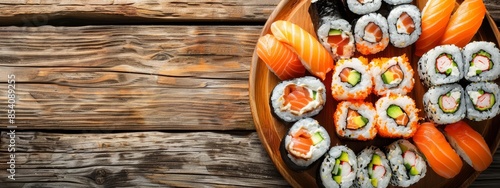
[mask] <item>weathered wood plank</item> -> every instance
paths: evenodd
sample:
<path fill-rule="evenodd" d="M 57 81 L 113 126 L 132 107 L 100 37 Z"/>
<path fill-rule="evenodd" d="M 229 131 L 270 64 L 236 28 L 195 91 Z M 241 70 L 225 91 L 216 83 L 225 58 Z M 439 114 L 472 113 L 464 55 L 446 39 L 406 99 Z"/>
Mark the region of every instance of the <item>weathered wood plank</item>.
<path fill-rule="evenodd" d="M 254 46 L 261 28 L 260 26 L 104 26 L 82 27 L 57 27 L 46 26 L 37 28 L 7 27 L 0 27 L 0 106 L 7 106 L 7 75 L 14 74 L 16 78 L 16 124 L 19 129 L 63 129 L 86 130 L 225 130 L 238 129 L 253 130 L 254 128 L 248 102 L 248 73 Z M 1 116 L 0 121 L 7 122 L 7 116 Z"/>
<path fill-rule="evenodd" d="M 496 21 L 497 25 L 498 26 L 499 26 L 500 20 L 500 0 L 484 0 L 485 5 L 488 11 L 494 20 Z"/>
<path fill-rule="evenodd" d="M 27 26 L 32 25 L 44 25 L 48 23 L 63 25 L 89 23 L 100 23 L 115 24 L 119 23 L 134 24 L 175 22 L 201 21 L 208 22 L 264 22 L 271 13 L 280 0 L 212 0 L 210 1 L 198 0 L 94 0 L 90 1 L 84 0 L 11 0 L 0 2 L 0 25 L 10 25 L 14 24 Z"/>
<path fill-rule="evenodd" d="M 113 187 L 134 186 L 147 187 L 156 186 L 195 187 L 218 186 L 242 186 L 265 187 L 287 186 L 286 182 L 277 171 L 264 150 L 255 132 L 247 133 L 223 133 L 205 132 L 175 133 L 149 132 L 109 134 L 61 134 L 34 132 L 16 132 L 15 153 L 15 181 L 8 180 L 6 171 L 9 167 L 4 160 L 10 158 L 7 150 L 9 141 L 7 132 L 1 132 L 0 155 L 0 181 L 3 187 L 13 187 L 32 186 L 55 187 L 63 185 L 67 187 Z"/>

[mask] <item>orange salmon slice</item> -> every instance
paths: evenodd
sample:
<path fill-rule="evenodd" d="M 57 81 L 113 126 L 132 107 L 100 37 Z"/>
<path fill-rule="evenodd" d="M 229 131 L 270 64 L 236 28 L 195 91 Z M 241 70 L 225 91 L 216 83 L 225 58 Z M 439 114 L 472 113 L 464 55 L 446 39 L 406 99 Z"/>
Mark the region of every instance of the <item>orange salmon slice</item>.
<path fill-rule="evenodd" d="M 308 89 L 304 87 L 291 84 L 285 88 L 284 95 L 285 102 L 284 104 L 285 106 L 289 104 L 291 104 L 291 110 L 295 111 L 299 111 L 306 106 L 313 100 L 310 96 L 309 91 Z"/>
<path fill-rule="evenodd" d="M 313 142 L 311 138 L 311 135 L 304 129 L 300 129 L 293 135 L 292 136 L 293 147 L 292 149 L 303 154 L 307 154 L 309 152 L 311 145 L 312 147 Z"/>
<path fill-rule="evenodd" d="M 383 34 L 382 31 L 379 26 L 372 22 L 369 22 L 365 28 L 365 37 L 367 32 L 368 33 L 372 34 L 375 38 L 375 42 L 380 42 L 382 38 Z"/>

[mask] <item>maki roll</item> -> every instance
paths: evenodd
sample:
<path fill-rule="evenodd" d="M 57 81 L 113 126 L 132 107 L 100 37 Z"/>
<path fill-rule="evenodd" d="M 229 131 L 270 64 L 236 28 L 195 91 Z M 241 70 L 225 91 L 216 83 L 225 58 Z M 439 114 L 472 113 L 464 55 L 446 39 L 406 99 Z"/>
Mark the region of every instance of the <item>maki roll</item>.
<path fill-rule="evenodd" d="M 357 159 L 355 154 L 352 150 L 345 146 L 335 146 L 330 149 L 322 163 L 319 169 L 319 174 L 318 183 L 319 187 L 334 188 L 340 187 L 345 188 L 352 187 L 353 183 L 356 176 L 357 166 Z"/>
<path fill-rule="evenodd" d="M 496 48 L 494 43 L 490 42 L 480 41 L 472 42 L 466 45 L 462 50 L 463 54 L 465 79 L 473 82 L 484 81 L 492 81 L 498 78 L 500 74 L 500 53 L 498 48 Z"/>
<path fill-rule="evenodd" d="M 316 161 L 323 156 L 330 146 L 330 138 L 327 131 L 315 120 L 311 118 L 306 118 L 298 121 L 291 127 L 287 134 L 282 141 L 280 151 L 284 162 L 293 170 L 299 171 L 307 169 L 309 167 Z"/>
<path fill-rule="evenodd" d="M 306 117 L 311 117 L 318 114 L 322 109 L 326 101 L 326 90 L 324 84 L 319 79 L 309 76 L 284 81 L 278 84 L 273 90 L 271 97 L 271 101 L 274 112 L 278 117 L 287 122 L 293 122 Z"/>
<path fill-rule="evenodd" d="M 369 73 L 368 60 L 362 56 L 358 58 L 346 59 L 342 59 L 338 61 L 335 67 L 334 72 L 332 78 L 332 96 L 337 100 L 365 99 L 371 92 L 373 86 L 372 81 L 371 75 Z"/>
<path fill-rule="evenodd" d="M 359 18 L 355 25 L 354 32 L 355 32 L 356 50 L 364 55 L 374 54 L 384 50 L 387 46 L 389 42 L 388 25 L 387 21 L 385 17 L 378 13 L 370 13 Z"/>
<path fill-rule="evenodd" d="M 390 166 L 385 154 L 378 148 L 374 146 L 371 146 L 366 148 L 361 151 L 357 158 L 358 166 L 356 177 L 357 177 L 356 181 L 356 187 L 368 188 L 369 187 L 387 187 L 389 184 L 392 175 Z"/>
<path fill-rule="evenodd" d="M 384 0 L 387 4 L 394 5 L 404 4 L 408 3 L 412 3 L 412 0 Z"/>
<path fill-rule="evenodd" d="M 480 82 L 478 83 L 473 83 L 469 84 L 466 88 L 465 97 L 466 101 L 467 113 L 467 118 L 471 120 L 477 121 L 481 121 L 493 118 L 499 113 L 499 105 L 497 101 L 500 97 L 498 85 L 494 83 L 484 82 Z"/>
<path fill-rule="evenodd" d="M 459 121 L 465 117 L 466 110 L 465 103 L 465 96 L 463 88 L 458 84 L 449 84 L 447 85 L 435 86 L 430 88 L 423 96 L 424 111 L 428 119 L 433 121 L 438 124 L 448 124 L 453 123 Z"/>
<path fill-rule="evenodd" d="M 460 50 L 457 46 L 453 45 L 441 45 L 443 46 L 438 46 L 432 49 L 426 53 L 419 59 L 418 66 L 418 70 L 420 78 L 427 87 L 458 82 L 463 76 L 463 66 L 462 55 Z"/>
<path fill-rule="evenodd" d="M 380 9 L 380 8 L 382 4 L 382 0 L 347 0 L 347 5 L 349 10 L 354 13 L 360 15 L 362 15 L 374 12 Z"/>
<path fill-rule="evenodd" d="M 383 137 L 396 138 L 409 138 L 413 136 L 417 129 L 418 125 L 418 110 L 416 107 L 414 100 L 407 96 L 397 95 L 389 95 L 391 96 L 380 97 L 375 104 L 377 112 L 377 126 L 378 134 Z"/>
<path fill-rule="evenodd" d="M 416 147 L 407 140 L 401 139 L 394 142 L 387 147 L 388 150 L 387 155 L 392 171 L 391 185 L 402 187 L 408 187 L 413 184 L 417 182 L 421 179 L 425 177 L 427 167 L 423 155 L 418 151 Z"/>
<path fill-rule="evenodd" d="M 399 48 L 403 48 L 409 46 L 417 41 L 421 33 L 421 15 L 419 10 L 416 6 L 412 5 L 400 5 L 391 10 L 387 19 L 389 28 L 390 41 L 392 45 Z"/>
<path fill-rule="evenodd" d="M 337 106 L 337 108 L 334 114 L 334 123 L 336 132 L 338 136 L 345 138 L 365 141 L 367 140 L 371 140 L 375 137 L 377 133 L 376 124 L 376 111 L 371 102 L 355 101 L 341 101 Z"/>
<path fill-rule="evenodd" d="M 383 96 L 389 94 L 398 94 L 405 95 L 413 90 L 414 84 L 414 80 L 413 76 L 414 72 L 405 54 L 401 56 L 390 58 L 381 58 L 373 59 L 370 65 L 370 71 L 373 78 L 374 86 L 373 92 L 379 96 Z"/>
<path fill-rule="evenodd" d="M 355 45 L 354 36 L 351 29 L 352 27 L 350 23 L 346 20 L 342 19 L 339 6 L 335 2 L 339 3 L 341 1 L 330 1 L 324 0 L 316 3 L 315 5 L 318 10 L 319 17 L 321 17 L 321 24 L 317 31 L 318 38 L 323 46 L 331 52 L 333 59 L 341 59 L 349 58 L 353 56 L 355 51 Z"/>

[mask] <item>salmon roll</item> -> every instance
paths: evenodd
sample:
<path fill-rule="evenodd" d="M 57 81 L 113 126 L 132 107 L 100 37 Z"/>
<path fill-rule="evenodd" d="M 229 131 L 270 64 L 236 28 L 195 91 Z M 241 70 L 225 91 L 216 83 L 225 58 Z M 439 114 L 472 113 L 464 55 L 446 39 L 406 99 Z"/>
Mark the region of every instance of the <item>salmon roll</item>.
<path fill-rule="evenodd" d="M 477 171 L 485 171 L 492 162 L 492 155 L 490 150 L 487 144 L 482 135 L 469 126 L 466 122 L 460 121 L 453 124 L 450 124 L 445 127 L 444 132 L 445 135 L 450 144 L 455 150 L 462 158 L 466 162 L 471 166 Z"/>
<path fill-rule="evenodd" d="M 330 149 L 322 163 L 319 169 L 319 178 L 317 178 L 318 183 L 319 187 L 333 188 L 338 187 L 347 188 L 352 186 L 354 182 L 356 176 L 357 166 L 357 159 L 355 153 L 349 148 L 345 146 L 335 146 Z"/>
<path fill-rule="evenodd" d="M 387 46 L 389 42 L 388 25 L 387 21 L 385 17 L 378 13 L 370 13 L 359 18 L 355 25 L 354 31 L 355 33 L 356 50 L 364 55 L 375 54 L 384 50 Z"/>
<path fill-rule="evenodd" d="M 358 170 L 356 176 L 356 187 L 368 188 L 371 187 L 383 188 L 388 186 L 392 175 L 390 166 L 385 154 L 378 148 L 374 146 L 371 146 L 364 149 L 359 153 L 357 158 L 358 166 Z"/>
<path fill-rule="evenodd" d="M 426 53 L 419 59 L 418 66 L 418 71 L 420 78 L 424 84 L 428 87 L 439 85 L 454 83 L 458 82 L 464 76 L 463 69 L 463 60 L 462 55 L 460 50 L 457 46 L 453 45 L 441 45 L 443 46 L 438 46 L 432 49 Z"/>
<path fill-rule="evenodd" d="M 391 10 L 388 16 L 389 36 L 391 44 L 396 47 L 401 48 L 407 47 L 416 42 L 419 37 L 421 33 L 421 14 L 419 10 L 416 6 L 412 5 L 400 5 Z"/>
<path fill-rule="evenodd" d="M 417 129 L 418 125 L 418 110 L 416 107 L 414 100 L 407 96 L 397 95 L 391 95 L 382 97 L 375 102 L 375 107 L 377 111 L 377 126 L 378 134 L 383 137 L 394 138 L 409 138 L 413 136 Z"/>
<path fill-rule="evenodd" d="M 499 104 L 497 100 L 500 99 L 500 93 L 498 85 L 496 83 L 484 82 L 479 82 L 477 83 L 472 83 L 467 86 L 465 90 L 466 90 L 465 95 L 467 111 L 467 115 L 466 117 L 470 120 L 477 121 L 481 121 L 494 118 L 499 112 Z"/>
<path fill-rule="evenodd" d="M 404 55 L 391 58 L 381 58 L 373 59 L 370 65 L 370 72 L 373 78 L 374 86 L 373 91 L 376 95 L 383 96 L 390 94 L 398 94 L 405 95 L 412 91 L 415 82 L 413 76 L 414 72 L 405 54 Z"/>
<path fill-rule="evenodd" d="M 280 150 L 283 161 L 287 164 L 289 168 L 296 171 L 300 171 L 308 169 L 315 162 L 325 154 L 328 150 L 330 146 L 330 138 L 328 132 L 315 120 L 311 118 L 306 118 L 298 121 L 291 127 L 287 134 L 282 140 L 281 146 Z"/>
<path fill-rule="evenodd" d="M 371 76 L 369 72 L 368 60 L 362 56 L 358 58 L 346 59 L 342 59 L 338 61 L 335 67 L 334 72 L 332 78 L 332 96 L 337 100 L 361 100 L 366 98 L 370 94 L 372 90 L 373 84 Z"/>
<path fill-rule="evenodd" d="M 294 122 L 302 118 L 315 116 L 322 110 L 326 100 L 326 89 L 323 83 L 317 78 L 310 76 L 303 77 L 284 81 L 278 84 L 273 90 L 271 97 L 271 103 L 273 108 L 273 112 L 281 119 L 287 122 Z"/>
<path fill-rule="evenodd" d="M 490 42 L 481 41 L 478 41 L 467 44 L 462 50 L 463 57 L 464 63 L 464 75 L 465 79 L 473 82 L 486 81 L 492 81 L 497 79 L 500 75 L 500 54 L 499 50 L 494 43 Z"/>
<path fill-rule="evenodd" d="M 427 170 L 427 166 L 423 155 L 419 152 L 417 148 L 407 140 L 401 139 L 394 142 L 387 147 L 388 150 L 387 155 L 392 171 L 391 185 L 395 186 L 404 187 L 408 187 L 413 184 L 417 183 L 420 179 L 424 178 Z"/>
<path fill-rule="evenodd" d="M 433 121 L 438 124 L 446 124 L 453 123 L 459 121 L 465 117 L 466 109 L 465 100 L 465 94 L 463 88 L 458 84 L 449 84 L 447 85 L 435 86 L 430 88 L 423 96 L 424 111 L 428 119 Z"/>
<path fill-rule="evenodd" d="M 355 101 L 341 101 L 337 106 L 336 110 L 334 114 L 334 124 L 336 132 L 339 137 L 350 139 L 361 140 L 365 141 L 374 139 L 377 133 L 376 124 L 376 111 L 371 102 Z"/>
<path fill-rule="evenodd" d="M 380 9 L 380 8 L 382 4 L 382 0 L 347 0 L 347 5 L 349 10 L 354 13 L 360 15 L 362 15 L 370 13 L 375 12 Z"/>

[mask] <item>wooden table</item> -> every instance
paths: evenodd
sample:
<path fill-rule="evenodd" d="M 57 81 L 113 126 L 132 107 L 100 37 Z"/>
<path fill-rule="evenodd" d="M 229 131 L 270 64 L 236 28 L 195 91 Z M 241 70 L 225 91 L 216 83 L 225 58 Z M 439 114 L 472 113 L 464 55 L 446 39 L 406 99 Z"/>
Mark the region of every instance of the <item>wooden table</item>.
<path fill-rule="evenodd" d="M 279 0 L 111 0 L 8 0 L 0 3 L 0 96 L 1 115 L 0 187 L 81 187 L 178 186 L 182 187 L 227 186 L 279 187 L 288 185 L 275 168 L 261 144 L 254 127 L 248 99 L 248 77 L 252 53 L 263 24 Z M 16 109 L 15 128 L 7 128 L 7 75 L 15 75 Z M 471 186 L 500 185 L 500 152 L 496 153 L 494 163 Z M 8 179 L 11 153 L 7 148 L 15 148 L 15 180 Z M 495 20 L 500 21 L 498 1 L 485 1 Z M 15 130 L 15 146 L 10 147 L 10 130 Z"/>

